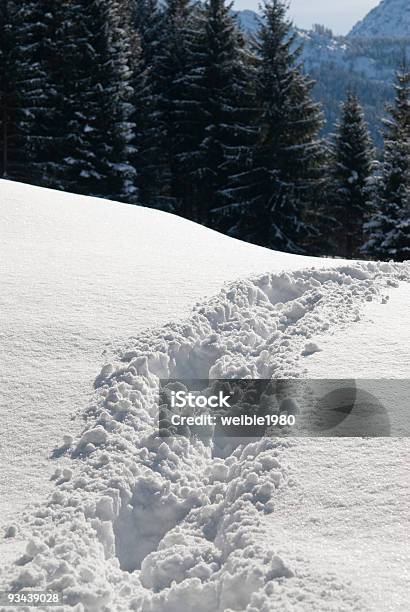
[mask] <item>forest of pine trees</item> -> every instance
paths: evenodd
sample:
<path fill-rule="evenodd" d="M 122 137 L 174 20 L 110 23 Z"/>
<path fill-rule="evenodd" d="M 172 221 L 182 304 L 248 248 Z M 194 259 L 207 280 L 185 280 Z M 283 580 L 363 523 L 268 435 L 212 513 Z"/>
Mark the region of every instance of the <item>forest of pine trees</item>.
<path fill-rule="evenodd" d="M 209 0 L 199 3 L 188 0 L 67 0 L 57 3 L 50 0 L 0 0 L 0 177 L 170 211 L 244 240 L 283 251 L 352 258 L 361 257 L 402 261 L 410 257 L 410 73 L 404 62 L 397 75 L 396 98 L 385 123 L 383 152 L 374 149 L 356 92 L 348 90 L 333 137 L 325 140 L 319 136 L 323 121 L 322 111 L 311 95 L 313 83 L 304 73 L 299 50 L 282 0 L 267 0 L 258 32 L 251 40 L 240 29 L 229 1 Z"/>

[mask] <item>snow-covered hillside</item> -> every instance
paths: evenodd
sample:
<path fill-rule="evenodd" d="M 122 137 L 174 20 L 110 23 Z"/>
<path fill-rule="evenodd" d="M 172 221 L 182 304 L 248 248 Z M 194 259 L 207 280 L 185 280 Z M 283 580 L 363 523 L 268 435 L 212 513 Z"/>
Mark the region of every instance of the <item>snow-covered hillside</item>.
<path fill-rule="evenodd" d="M 312 265 L 324 265 L 320 260 L 288 256 L 233 240 L 178 217 L 150 209 L 135 207 L 41 189 L 16 183 L 0 181 L 0 252 L 1 294 L 0 339 L 2 348 L 0 378 L 2 390 L 0 404 L 8 426 L 0 429 L 0 466 L 3 476 L 0 480 L 0 519 L 6 520 L 26 502 L 25 493 L 29 488 L 31 501 L 43 495 L 53 467 L 48 460 L 64 428 L 75 430 L 81 425 L 71 423 L 69 419 L 86 405 L 97 371 L 114 347 L 147 327 L 157 326 L 188 315 L 195 302 L 217 292 L 224 282 L 267 270 L 295 269 Z"/>
<path fill-rule="evenodd" d="M 385 58 L 381 52 L 376 49 L 374 41 L 359 44 L 355 41 L 339 36 L 334 36 L 330 30 L 319 28 L 311 31 L 297 30 L 297 42 L 302 45 L 303 49 L 302 57 L 306 71 L 310 74 L 313 72 L 317 75 L 324 74 L 331 68 L 339 75 L 342 71 L 349 72 L 352 79 L 360 77 L 365 78 L 369 87 L 373 81 L 381 83 L 388 81 L 392 83 L 395 67 L 391 62 L 391 58 Z M 384 40 L 381 44 L 384 48 L 390 46 Z M 394 43 L 390 43 L 394 51 Z M 336 102 L 341 100 L 336 98 Z"/>
<path fill-rule="evenodd" d="M 406 38 L 410 37 L 410 5 L 408 0 L 382 0 L 378 6 L 371 10 L 365 18 L 356 24 L 350 32 L 349 36 L 354 37 L 362 37 L 366 38 L 373 37 L 401 37 Z"/>
<path fill-rule="evenodd" d="M 342 611 L 379 610 L 382 595 L 389 603 L 389 610 L 401 610 L 410 596 L 410 584 L 405 569 L 410 499 L 408 477 L 402 466 L 408 440 L 330 440 L 264 439 L 238 448 L 225 458 L 213 456 L 212 449 L 198 441 L 175 438 L 166 443 L 156 435 L 158 377 L 304 377 L 314 365 L 316 376 L 335 375 L 339 353 L 354 364 L 350 377 L 372 376 L 384 370 L 387 377 L 403 377 L 402 355 L 409 354 L 409 338 L 399 326 L 409 318 L 410 265 L 343 262 L 284 255 L 238 242 L 189 222 L 161 212 L 4 182 L 0 182 L 1 279 L 0 316 L 1 369 L 0 489 L 0 589 L 45 588 L 64 592 L 64 611 L 97 612 L 132 610 L 167 612 L 246 610 Z M 378 337 L 391 320 L 388 345 L 378 360 Z M 359 356 L 364 336 L 369 350 L 375 348 L 371 367 Z M 375 555 L 375 532 L 382 543 L 382 557 Z M 308 349 L 314 342 L 322 352 Z"/>

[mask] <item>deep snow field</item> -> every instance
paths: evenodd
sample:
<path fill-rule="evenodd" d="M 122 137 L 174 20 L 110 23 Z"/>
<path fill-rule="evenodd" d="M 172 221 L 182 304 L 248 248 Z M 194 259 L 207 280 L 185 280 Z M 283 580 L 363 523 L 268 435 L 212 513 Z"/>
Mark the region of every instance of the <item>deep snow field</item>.
<path fill-rule="evenodd" d="M 200 612 L 233 610 L 408 611 L 410 584 L 408 438 L 265 439 L 236 448 L 226 459 L 213 457 L 211 447 L 181 437 L 164 442 L 155 435 L 158 377 L 235 378 L 408 378 L 410 299 L 410 264 L 347 262 L 285 255 L 235 241 L 197 225 L 161 212 L 0 181 L 0 470 L 0 589 L 57 589 L 65 595 L 64 610 L 89 611 Z M 313 341 L 321 351 L 313 353 L 305 348 Z"/>

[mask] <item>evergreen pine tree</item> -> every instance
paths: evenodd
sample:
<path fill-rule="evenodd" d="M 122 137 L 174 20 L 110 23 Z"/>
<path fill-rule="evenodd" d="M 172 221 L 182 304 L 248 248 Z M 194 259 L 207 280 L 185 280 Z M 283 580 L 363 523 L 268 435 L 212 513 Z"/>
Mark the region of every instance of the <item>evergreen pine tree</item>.
<path fill-rule="evenodd" d="M 335 234 L 339 229 L 337 220 L 335 216 L 335 209 L 332 204 L 334 200 L 334 187 L 332 179 L 332 174 L 334 162 L 333 153 L 333 143 L 327 139 L 322 141 L 322 147 L 320 164 L 322 177 L 316 180 L 314 192 L 315 196 L 315 201 L 314 206 L 310 206 L 306 216 L 306 220 L 309 226 L 309 231 L 303 243 L 306 253 L 320 257 L 333 255 L 337 252 Z"/>
<path fill-rule="evenodd" d="M 2 175 L 12 178 L 33 183 L 48 185 L 48 173 L 51 153 L 47 130 L 47 125 L 55 120 L 55 104 L 54 91 L 49 76 L 49 65 L 53 56 L 56 21 L 56 6 L 51 0 L 27 0 L 24 4 L 2 0 L 0 7 L 1 28 L 3 34 L 0 45 L 1 63 L 1 83 L 0 87 L 1 115 Z"/>
<path fill-rule="evenodd" d="M 12 21 L 15 9 L 14 3 L 9 0 L 0 0 L 0 30 L 1 34 L 0 41 L 0 144 L 1 148 L 0 169 L 0 177 L 7 178 L 11 175 L 10 166 L 13 157 L 10 152 L 15 135 L 15 109 L 16 105 L 15 98 L 15 85 L 13 79 L 12 48 L 13 50 L 13 34 Z"/>
<path fill-rule="evenodd" d="M 163 13 L 157 0 L 130 0 L 130 4 L 132 17 L 132 23 L 138 35 L 141 46 L 141 59 L 146 67 L 154 66 L 157 60 L 162 40 L 163 30 Z"/>
<path fill-rule="evenodd" d="M 193 78 L 197 75 L 196 86 L 198 104 L 194 112 L 199 113 L 197 124 L 200 130 L 200 148 L 194 159 L 193 175 L 196 187 L 196 203 L 199 221 L 210 224 L 212 209 L 217 209 L 225 203 L 225 195 L 230 175 L 237 173 L 243 159 L 248 153 L 255 131 L 252 126 L 253 116 L 253 99 L 251 93 L 250 65 L 243 37 L 237 25 L 236 19 L 232 13 L 232 3 L 226 3 L 226 0 L 206 0 L 202 14 L 201 35 L 192 66 Z"/>
<path fill-rule="evenodd" d="M 169 210 L 170 206 L 168 195 L 169 181 L 169 175 L 167 151 L 166 127 L 163 114 L 164 106 L 165 84 L 162 78 L 161 68 L 164 57 L 164 47 L 166 43 L 164 14 L 159 5 L 158 0 L 130 0 L 132 16 L 132 24 L 138 37 L 139 45 L 139 53 L 133 54 L 134 60 L 133 64 L 134 110 L 133 119 L 137 126 L 134 143 L 134 152 L 131 159 L 133 164 L 138 170 L 138 186 L 141 203 L 147 206 Z"/>
<path fill-rule="evenodd" d="M 231 201 L 230 210 L 236 208 L 242 211 L 234 232 L 241 238 L 283 251 L 302 252 L 310 230 L 306 224 L 307 216 L 315 205 L 315 192 L 320 171 L 322 147 L 316 136 L 322 124 L 322 116 L 319 105 L 311 100 L 312 82 L 302 74 L 299 61 L 300 49 L 295 48 L 295 37 L 292 33 L 292 26 L 286 17 L 286 8 L 282 0 L 273 0 L 264 4 L 264 18 L 260 25 L 256 50 L 258 62 L 255 81 L 256 97 L 259 106 L 258 137 L 247 165 L 235 176 L 229 194 Z"/>
<path fill-rule="evenodd" d="M 369 238 L 363 249 L 364 253 L 377 259 L 402 261 L 410 259 L 410 72 L 405 63 L 397 75 L 395 104 L 389 108 L 390 117 L 384 121 L 385 128 L 384 132 L 385 150 L 375 191 L 374 212 L 370 220 L 365 227 Z"/>
<path fill-rule="evenodd" d="M 175 213 L 193 219 L 193 205 L 194 191 L 192 181 L 188 179 L 192 168 L 192 155 L 198 148 L 198 129 L 193 123 L 198 117 L 191 106 L 198 106 L 193 94 L 192 71 L 192 56 L 198 35 L 197 26 L 197 8 L 188 0 L 167 0 L 164 10 L 163 36 L 160 47 L 160 53 L 156 68 L 159 81 L 159 94 L 157 120 L 159 128 L 164 130 L 165 139 L 164 146 L 166 158 L 167 173 L 164 175 L 165 189 Z"/>
<path fill-rule="evenodd" d="M 346 100 L 342 106 L 340 122 L 337 126 L 337 133 L 333 144 L 331 174 L 331 193 L 326 214 L 337 222 L 333 225 L 330 221 L 327 234 L 331 233 L 334 238 L 334 253 L 342 257 L 351 258 L 359 256 L 359 249 L 363 242 L 363 224 L 368 215 L 369 209 L 369 183 L 372 171 L 372 145 L 368 129 L 360 103 L 354 92 L 348 91 Z"/>
<path fill-rule="evenodd" d="M 117 0 L 107 3 L 102 0 L 71 0 L 64 4 L 64 18 L 58 33 L 58 63 L 55 67 L 54 79 L 58 93 L 61 117 L 58 130 L 53 136 L 59 144 L 59 158 L 56 162 L 56 179 L 64 189 L 85 194 L 132 202 L 137 200 L 136 186 L 136 172 L 130 163 L 134 127 L 131 118 L 133 112 L 132 99 L 131 42 L 127 32 L 129 15 L 127 0 Z"/>

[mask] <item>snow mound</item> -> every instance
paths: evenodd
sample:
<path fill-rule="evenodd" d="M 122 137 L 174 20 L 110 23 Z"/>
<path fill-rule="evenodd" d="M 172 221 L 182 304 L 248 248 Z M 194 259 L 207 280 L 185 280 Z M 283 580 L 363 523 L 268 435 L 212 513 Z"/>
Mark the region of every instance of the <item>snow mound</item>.
<path fill-rule="evenodd" d="M 26 516 L 25 534 L 29 540 L 25 554 L 0 576 L 6 589 L 45 588 L 64 592 L 65 609 L 94 612 L 131 609 L 146 612 L 208 612 L 298 609 L 311 610 L 343 610 L 364 609 L 356 594 L 330 574 L 318 577 L 314 565 L 297 573 L 284 556 L 265 543 L 262 517 L 274 513 L 276 491 L 293 485 L 283 458 L 283 450 L 295 442 L 264 439 L 231 448 L 224 458 L 213 456 L 213 445 L 187 438 L 160 439 L 156 431 L 158 408 L 158 378 L 293 378 L 303 376 L 301 355 L 314 334 L 358 320 L 362 304 L 384 296 L 386 289 L 410 278 L 409 265 L 360 263 L 329 270 L 308 269 L 297 272 L 269 274 L 233 283 L 222 290 L 216 297 L 196 305 L 188 319 L 143 332 L 118 349 L 116 360 L 104 366 L 97 378 L 94 398 L 84 413 L 86 428 L 76 440 L 63 438 L 61 450 L 73 459 L 71 472 L 56 478 L 54 493 L 31 514 Z"/>
<path fill-rule="evenodd" d="M 235 240 L 187 220 L 164 212 L 0 180 L 0 268 L 1 286 L 0 309 L 0 343 L 1 357 L 0 380 L 0 413 L 7 416 L 5 426 L 0 427 L 0 528 L 15 520 L 15 514 L 21 512 L 27 503 L 41 501 L 54 485 L 50 478 L 56 467 L 64 468 L 65 456 L 50 458 L 50 451 L 57 443 L 62 431 L 77 435 L 83 423 L 73 419 L 89 399 L 96 373 L 109 358 L 111 350 L 148 327 L 157 328 L 169 321 L 175 321 L 189 316 L 194 303 L 218 292 L 225 282 L 265 271 L 294 270 L 311 266 L 337 266 L 340 262 L 280 253 Z M 0 557 L 13 548 L 13 543 L 0 543 Z"/>

